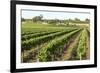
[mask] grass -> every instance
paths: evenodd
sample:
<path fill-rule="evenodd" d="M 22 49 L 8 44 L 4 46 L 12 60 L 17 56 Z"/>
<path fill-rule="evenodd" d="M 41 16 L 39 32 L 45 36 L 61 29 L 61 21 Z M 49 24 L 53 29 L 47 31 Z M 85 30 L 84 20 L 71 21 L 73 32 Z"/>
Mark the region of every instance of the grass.
<path fill-rule="evenodd" d="M 71 29 L 73 27 L 61 26 L 48 24 L 37 23 L 29 22 L 24 22 L 26 23 L 22 23 L 22 32 L 34 32 L 47 31 L 51 31 L 60 30 Z M 77 28 L 76 26 L 75 28 Z"/>

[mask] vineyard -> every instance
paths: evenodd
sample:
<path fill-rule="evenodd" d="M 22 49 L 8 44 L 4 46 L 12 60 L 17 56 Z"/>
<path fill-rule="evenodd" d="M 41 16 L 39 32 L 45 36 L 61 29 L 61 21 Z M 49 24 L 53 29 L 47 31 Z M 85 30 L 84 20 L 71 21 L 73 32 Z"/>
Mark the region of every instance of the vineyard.
<path fill-rule="evenodd" d="M 60 61 L 77 60 L 84 60 L 89 59 L 89 52 L 88 52 L 90 48 L 89 45 L 89 35 L 90 33 L 88 28 L 86 27 L 71 26 L 67 27 L 63 26 L 59 26 L 43 25 L 37 24 L 32 25 L 32 24 L 27 23 L 22 25 L 21 42 L 21 62 L 28 63 L 37 62 L 41 62 L 56 61 Z"/>

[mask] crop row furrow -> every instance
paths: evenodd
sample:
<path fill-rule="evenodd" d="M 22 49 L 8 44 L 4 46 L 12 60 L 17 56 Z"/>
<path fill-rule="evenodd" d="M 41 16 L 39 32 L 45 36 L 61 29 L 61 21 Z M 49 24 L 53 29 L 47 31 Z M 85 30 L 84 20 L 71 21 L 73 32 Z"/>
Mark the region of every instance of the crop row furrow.
<path fill-rule="evenodd" d="M 42 47 L 39 51 L 39 56 L 38 54 L 39 61 L 44 61 L 42 62 L 46 61 L 50 61 L 54 60 L 55 54 L 56 56 L 57 51 L 60 51 L 57 53 L 61 54 L 59 53 L 63 51 L 63 48 L 61 47 L 63 47 L 65 43 L 67 43 L 70 38 L 75 34 L 79 32 L 81 29 L 79 29 L 74 31 L 73 31 L 60 37 L 56 38 L 49 42 L 46 46 Z"/>

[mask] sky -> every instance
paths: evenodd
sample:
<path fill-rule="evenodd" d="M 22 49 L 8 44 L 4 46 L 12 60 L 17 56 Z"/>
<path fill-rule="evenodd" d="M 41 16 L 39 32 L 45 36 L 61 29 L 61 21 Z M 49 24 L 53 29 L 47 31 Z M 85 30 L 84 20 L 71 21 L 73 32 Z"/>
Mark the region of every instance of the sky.
<path fill-rule="evenodd" d="M 79 18 L 81 20 L 85 20 L 86 18 L 90 19 L 90 14 L 89 13 L 85 13 L 79 12 L 78 13 L 74 12 L 60 12 L 56 11 L 58 12 L 50 11 L 41 11 L 27 10 L 22 10 L 22 18 L 29 19 L 31 19 L 36 16 L 43 15 L 43 19 L 62 19 L 60 20 L 66 19 L 70 19 L 68 18 L 72 19 Z"/>

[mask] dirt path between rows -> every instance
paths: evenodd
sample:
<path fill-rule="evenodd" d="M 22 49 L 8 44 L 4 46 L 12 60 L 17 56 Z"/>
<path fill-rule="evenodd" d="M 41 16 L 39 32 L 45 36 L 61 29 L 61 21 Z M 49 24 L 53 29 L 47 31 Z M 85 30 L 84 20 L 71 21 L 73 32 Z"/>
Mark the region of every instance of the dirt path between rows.
<path fill-rule="evenodd" d="M 66 49 L 64 52 L 64 54 L 62 56 L 62 61 L 64 61 L 68 60 L 72 57 L 72 53 L 74 48 L 78 42 L 80 35 L 81 32 L 77 34 L 78 35 L 72 38 L 73 40 L 70 44 Z"/>

